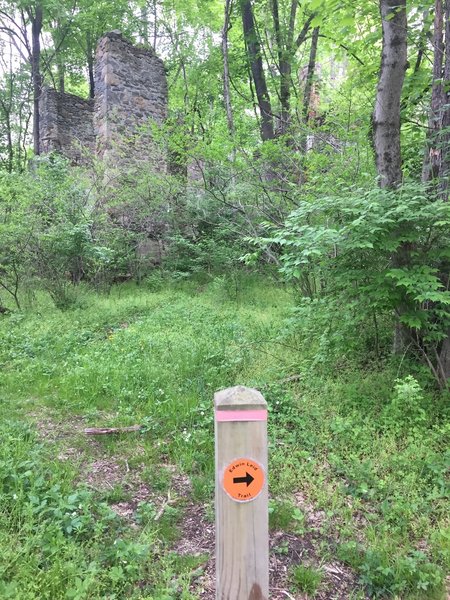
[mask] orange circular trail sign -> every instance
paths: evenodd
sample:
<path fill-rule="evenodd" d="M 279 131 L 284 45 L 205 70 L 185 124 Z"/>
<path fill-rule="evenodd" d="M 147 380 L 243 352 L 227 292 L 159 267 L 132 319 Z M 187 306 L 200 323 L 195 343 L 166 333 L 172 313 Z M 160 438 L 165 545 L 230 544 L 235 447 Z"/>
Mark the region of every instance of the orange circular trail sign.
<path fill-rule="evenodd" d="M 252 459 L 246 458 L 241 458 L 233 461 L 225 467 L 222 482 L 223 489 L 232 500 L 239 502 L 248 502 L 254 500 L 260 493 L 264 485 L 265 479 L 265 473 L 263 467 L 258 463 Z"/>

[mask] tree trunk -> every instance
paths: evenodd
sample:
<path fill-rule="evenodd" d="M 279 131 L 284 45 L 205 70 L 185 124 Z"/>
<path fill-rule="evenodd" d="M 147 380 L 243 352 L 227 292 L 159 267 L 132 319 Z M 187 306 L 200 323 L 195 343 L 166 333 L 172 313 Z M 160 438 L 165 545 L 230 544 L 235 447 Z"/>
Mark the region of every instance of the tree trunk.
<path fill-rule="evenodd" d="M 400 103 L 403 84 L 407 63 L 407 33 L 406 0 L 380 0 L 380 10 L 383 30 L 382 57 L 373 120 L 373 138 L 377 171 L 381 188 L 390 188 L 394 189 L 400 185 L 402 180 L 400 133 Z M 393 341 L 393 353 L 398 354 L 404 351 L 409 342 L 409 329 L 402 324 L 400 319 L 403 309 L 401 305 L 396 308 L 398 312 Z M 409 262 L 409 249 L 403 244 L 392 257 L 393 266 L 400 268 Z"/>
<path fill-rule="evenodd" d="M 312 90 L 315 72 L 318 41 L 320 28 L 316 27 L 313 31 L 311 43 L 310 55 L 309 60 L 306 79 L 305 86 L 303 104 L 303 117 L 306 124 L 308 123 L 310 115 L 309 112 L 310 107 Z"/>
<path fill-rule="evenodd" d="M 449 193 L 449 186 L 450 160 L 449 156 L 450 142 L 449 128 L 450 124 L 450 88 L 450 0 L 435 0 L 435 10 L 433 40 L 434 55 L 433 68 L 433 77 L 429 124 L 429 132 L 426 145 L 422 175 L 424 183 L 431 183 L 438 196 L 437 201 L 448 201 Z M 447 335 L 436 350 L 437 366 L 436 373 L 444 385 L 450 377 L 450 330 Z M 444 288 L 448 288 L 448 264 L 443 263 L 440 268 L 440 279 Z"/>
<path fill-rule="evenodd" d="M 89 96 L 92 100 L 95 96 L 95 87 L 94 66 L 94 60 L 92 56 L 88 56 L 88 62 L 89 84 Z"/>
<path fill-rule="evenodd" d="M 157 48 L 158 28 L 158 7 L 157 0 L 153 0 L 153 17 L 154 21 L 153 26 L 154 24 L 153 31 L 153 48 L 156 52 Z"/>
<path fill-rule="evenodd" d="M 444 0 L 445 43 L 443 86 L 443 104 L 441 146 L 442 151 L 441 169 L 439 187 L 440 196 L 444 201 L 448 201 L 449 197 L 450 155 L 449 157 L 450 143 L 450 52 L 450 0 Z"/>
<path fill-rule="evenodd" d="M 148 9 L 147 4 L 146 4 L 142 6 L 141 11 L 141 25 L 142 23 L 141 39 L 143 44 L 148 45 L 150 44 L 149 37 L 149 26 Z"/>
<path fill-rule="evenodd" d="M 443 21 L 443 11 L 442 0 L 435 0 L 435 10 L 433 40 L 434 55 L 433 70 L 433 77 L 429 126 L 422 175 L 422 180 L 425 182 L 436 180 L 440 174 L 442 151 L 439 141 L 442 124 L 444 97 L 444 91 L 442 78 L 443 74 L 444 52 Z"/>
<path fill-rule="evenodd" d="M 444 14 L 443 18 L 445 25 L 445 47 L 443 77 L 442 94 L 442 130 L 440 138 L 440 146 L 442 159 L 439 177 L 439 195 L 442 201 L 448 202 L 449 196 L 450 158 L 449 156 L 450 144 L 450 88 L 450 0 L 444 0 Z M 439 365 L 445 384 L 450 378 L 450 329 L 442 343 L 439 354 Z M 440 277 L 444 287 L 448 287 L 449 275 L 448 264 L 442 265 Z"/>
<path fill-rule="evenodd" d="M 37 2 L 34 15 L 30 11 L 30 15 L 32 26 L 32 47 L 31 64 L 32 72 L 33 94 L 33 128 L 34 150 L 35 155 L 40 155 L 40 126 L 39 103 L 42 85 L 42 79 L 40 69 L 40 38 L 42 27 L 43 17 L 43 13 L 41 4 Z"/>
<path fill-rule="evenodd" d="M 449 128 L 450 124 L 450 26 L 450 0 L 435 0 L 435 11 L 433 41 L 434 52 L 432 94 L 429 121 L 429 134 L 427 140 L 422 176 L 424 182 L 434 182 L 436 189 L 443 200 L 447 201 L 449 184 L 448 179 L 450 168 L 449 150 L 450 142 Z"/>
<path fill-rule="evenodd" d="M 278 133 L 282 135 L 286 132 L 289 126 L 290 116 L 290 63 L 287 57 L 287 50 L 283 38 L 280 25 L 278 0 L 272 0 L 271 4 L 278 58 L 278 68 L 280 75 L 280 96 L 281 110 L 279 128 Z"/>
<path fill-rule="evenodd" d="M 423 11 L 423 24 L 419 39 L 418 46 L 418 52 L 415 64 L 413 71 L 413 74 L 416 74 L 419 70 L 423 60 L 427 47 L 427 29 L 426 25 L 428 18 L 429 12 L 430 12 L 428 8 Z"/>
<path fill-rule="evenodd" d="M 222 34 L 222 45 L 223 67 L 223 77 L 224 101 L 227 117 L 228 131 L 231 138 L 233 138 L 235 133 L 230 90 L 229 64 L 228 57 L 228 33 L 230 26 L 230 10 L 231 0 L 225 0 L 225 13 L 224 24 Z"/>
<path fill-rule="evenodd" d="M 94 65 L 94 52 L 91 33 L 88 31 L 86 35 L 86 57 L 88 69 L 89 87 L 89 96 L 92 100 L 95 96 L 95 88 Z"/>
<path fill-rule="evenodd" d="M 282 135 L 286 134 L 289 129 L 291 121 L 290 106 L 290 94 L 291 82 L 292 62 L 294 54 L 293 46 L 293 42 L 296 14 L 298 4 L 298 0 L 292 0 L 291 4 L 288 30 L 284 40 L 281 31 L 278 0 L 272 0 L 272 15 L 274 23 L 275 35 L 277 45 L 278 65 L 280 76 L 280 100 L 281 108 L 279 133 Z"/>
<path fill-rule="evenodd" d="M 378 83 L 375 107 L 373 115 L 373 137 L 377 170 L 379 178 L 379 183 L 382 188 L 394 188 L 400 185 L 402 178 L 400 136 L 400 102 L 404 78 L 407 65 L 407 33 L 406 0 L 380 0 L 380 9 L 382 20 L 383 35 L 381 68 Z"/>
<path fill-rule="evenodd" d="M 56 19 L 52 25 L 52 39 L 54 51 L 55 62 L 57 69 L 57 87 L 59 92 L 63 94 L 65 93 L 65 67 L 64 58 L 62 55 L 63 44 L 67 33 L 67 25 L 64 21 Z M 47 64 L 47 68 L 50 68 L 51 57 L 50 60 Z"/>
<path fill-rule="evenodd" d="M 59 92 L 63 93 L 64 95 L 65 91 L 65 69 L 64 64 L 59 57 L 57 62 L 58 66 L 58 84 Z"/>
<path fill-rule="evenodd" d="M 261 49 L 255 25 L 251 0 L 241 0 L 241 12 L 242 16 L 244 37 L 246 45 L 252 76 L 255 86 L 256 93 L 261 119 L 261 137 L 264 142 L 274 138 L 273 115 L 262 62 Z"/>

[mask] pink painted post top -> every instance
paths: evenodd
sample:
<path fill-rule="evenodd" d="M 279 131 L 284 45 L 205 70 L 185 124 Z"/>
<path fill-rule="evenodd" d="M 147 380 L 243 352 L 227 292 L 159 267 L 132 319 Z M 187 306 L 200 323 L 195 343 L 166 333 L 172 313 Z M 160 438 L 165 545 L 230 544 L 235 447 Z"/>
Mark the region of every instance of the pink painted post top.
<path fill-rule="evenodd" d="M 267 415 L 268 411 L 264 409 L 259 409 L 255 410 L 215 410 L 215 417 L 217 422 L 249 421 L 267 421 Z"/>

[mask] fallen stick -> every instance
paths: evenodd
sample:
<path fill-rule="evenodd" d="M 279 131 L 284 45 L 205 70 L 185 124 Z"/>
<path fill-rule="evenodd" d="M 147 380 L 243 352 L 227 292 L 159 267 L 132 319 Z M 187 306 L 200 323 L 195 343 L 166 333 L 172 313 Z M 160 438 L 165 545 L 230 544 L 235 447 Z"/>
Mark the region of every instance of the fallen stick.
<path fill-rule="evenodd" d="M 302 379 L 302 375 L 300 374 L 295 374 L 282 379 L 276 382 L 277 383 L 281 384 L 293 382 L 297 382 L 301 380 Z"/>
<path fill-rule="evenodd" d="M 143 426 L 141 425 L 132 425 L 134 426 L 125 427 L 103 428 L 88 428 L 84 429 L 84 433 L 88 435 L 97 435 L 118 434 L 132 432 L 140 431 Z"/>
<path fill-rule="evenodd" d="M 168 505 L 169 506 L 170 505 L 172 501 L 170 492 L 171 490 L 169 489 L 167 497 L 167 499 L 163 504 L 154 518 L 154 521 L 159 521 L 160 519 L 163 515 Z"/>

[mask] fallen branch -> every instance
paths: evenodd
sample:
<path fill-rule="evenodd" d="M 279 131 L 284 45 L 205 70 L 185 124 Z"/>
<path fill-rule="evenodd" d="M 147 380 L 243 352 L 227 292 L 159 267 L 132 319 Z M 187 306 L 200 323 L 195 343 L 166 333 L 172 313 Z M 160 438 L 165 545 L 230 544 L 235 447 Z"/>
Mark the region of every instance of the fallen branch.
<path fill-rule="evenodd" d="M 86 435 L 98 435 L 117 434 L 140 431 L 144 427 L 141 425 L 132 425 L 134 426 L 125 427 L 103 428 L 87 428 L 83 430 Z"/>
<path fill-rule="evenodd" d="M 291 600 L 295 600 L 295 598 L 288 592 L 287 591 L 280 588 L 274 588 L 274 591 L 278 591 L 285 595 L 285 596 Z"/>
<path fill-rule="evenodd" d="M 294 382 L 297 382 L 302 380 L 302 375 L 300 374 L 295 374 L 297 375 L 292 375 L 278 381 L 275 383 L 282 384 Z"/>
<path fill-rule="evenodd" d="M 291 383 L 295 383 L 300 381 L 303 379 L 303 375 L 299 374 L 295 374 L 284 378 L 267 383 L 264 384 L 260 387 L 267 387 L 272 384 L 285 385 L 283 384 Z"/>
<path fill-rule="evenodd" d="M 172 500 L 171 495 L 171 490 L 169 489 L 167 497 L 167 499 L 160 508 L 158 512 L 154 518 L 154 521 L 159 521 L 163 515 L 167 507 L 171 504 Z"/>

